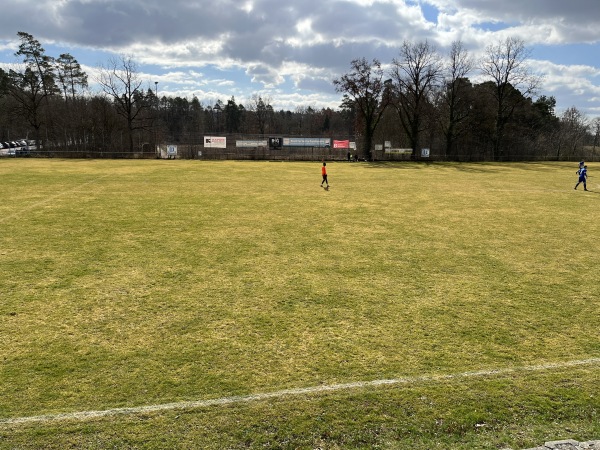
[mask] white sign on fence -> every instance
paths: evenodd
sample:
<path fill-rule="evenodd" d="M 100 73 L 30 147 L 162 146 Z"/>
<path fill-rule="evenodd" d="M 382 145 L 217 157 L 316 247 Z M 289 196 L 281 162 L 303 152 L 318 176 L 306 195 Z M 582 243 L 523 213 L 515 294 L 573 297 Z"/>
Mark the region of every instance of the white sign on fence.
<path fill-rule="evenodd" d="M 204 147 L 209 148 L 226 148 L 226 137 L 208 136 L 204 136 Z"/>
<path fill-rule="evenodd" d="M 236 147 L 267 147 L 269 141 L 265 140 L 236 140 Z"/>
<path fill-rule="evenodd" d="M 305 137 L 293 138 L 289 137 L 287 138 L 283 138 L 283 146 L 311 147 L 329 147 L 331 142 L 329 138 L 317 138 Z"/>
<path fill-rule="evenodd" d="M 405 154 L 410 154 L 412 153 L 412 149 L 408 148 L 385 148 L 385 153 Z"/>

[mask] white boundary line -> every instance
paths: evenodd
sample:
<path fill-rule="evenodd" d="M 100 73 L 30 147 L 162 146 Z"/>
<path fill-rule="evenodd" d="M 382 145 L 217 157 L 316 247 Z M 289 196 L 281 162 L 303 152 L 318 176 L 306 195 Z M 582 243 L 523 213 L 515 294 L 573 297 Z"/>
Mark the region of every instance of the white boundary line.
<path fill-rule="evenodd" d="M 83 187 L 94 183 L 103 178 L 110 176 L 110 174 L 106 174 L 97 177 L 91 180 L 78 185 L 74 186 L 70 189 L 61 191 L 53 196 L 47 197 L 42 200 L 27 206 L 16 212 L 7 216 L 0 218 L 0 224 L 10 219 L 20 216 L 20 215 L 35 209 L 42 205 L 46 204 L 58 198 L 71 193 L 76 192 Z"/>
<path fill-rule="evenodd" d="M 280 398 L 288 396 L 310 395 L 318 393 L 401 384 L 413 384 L 427 382 L 441 382 L 455 379 L 484 377 L 494 375 L 504 375 L 516 372 L 527 371 L 541 371 L 555 369 L 562 369 L 571 367 L 600 364 L 600 358 L 590 358 L 590 359 L 526 366 L 477 371 L 443 375 L 429 375 L 348 383 L 288 389 L 265 393 L 260 393 L 243 396 L 233 396 L 214 399 L 195 401 L 189 401 L 134 407 L 116 408 L 104 410 L 74 412 L 14 418 L 0 419 L 0 425 L 11 425 L 49 422 L 53 421 L 72 420 L 81 421 L 112 416 L 169 411 L 174 410 L 187 410 L 217 406 Z"/>

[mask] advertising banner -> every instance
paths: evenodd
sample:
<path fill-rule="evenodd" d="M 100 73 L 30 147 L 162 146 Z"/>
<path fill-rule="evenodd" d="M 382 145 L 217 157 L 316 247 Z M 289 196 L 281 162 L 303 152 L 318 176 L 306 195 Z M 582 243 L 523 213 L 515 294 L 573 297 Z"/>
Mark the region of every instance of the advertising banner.
<path fill-rule="evenodd" d="M 270 137 L 269 140 L 269 147 L 277 149 L 281 147 L 283 143 L 283 139 L 280 137 Z"/>
<path fill-rule="evenodd" d="M 204 147 L 209 148 L 226 148 L 226 137 L 206 136 L 204 136 Z"/>
<path fill-rule="evenodd" d="M 412 149 L 410 148 L 385 148 L 385 153 L 405 154 L 410 154 L 412 153 Z"/>
<path fill-rule="evenodd" d="M 299 137 L 297 138 L 283 138 L 283 146 L 309 147 L 330 147 L 330 138 L 321 138 Z"/>
<path fill-rule="evenodd" d="M 266 147 L 267 145 L 267 140 L 237 140 L 236 143 L 236 147 Z"/>
<path fill-rule="evenodd" d="M 350 141 L 348 140 L 333 140 L 333 148 L 349 148 L 350 146 Z"/>

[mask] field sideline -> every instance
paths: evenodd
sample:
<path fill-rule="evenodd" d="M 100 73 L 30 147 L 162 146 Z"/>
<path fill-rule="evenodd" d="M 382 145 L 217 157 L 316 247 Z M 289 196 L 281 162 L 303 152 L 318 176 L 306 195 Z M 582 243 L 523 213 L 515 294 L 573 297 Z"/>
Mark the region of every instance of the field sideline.
<path fill-rule="evenodd" d="M 599 338 L 596 325 L 600 318 L 597 272 L 600 247 L 596 209 L 600 188 L 591 165 L 588 192 L 574 191 L 576 163 L 450 164 L 328 162 L 330 191 L 320 188 L 320 163 L 204 161 L 132 161 L 0 159 L 0 336 L 0 448 L 107 448 L 175 448 L 497 448 L 501 445 L 523 448 L 559 438 L 592 439 L 600 437 Z"/>
<path fill-rule="evenodd" d="M 368 381 L 343 384 L 325 385 L 254 394 L 244 396 L 226 397 L 208 400 L 191 401 L 134 407 L 110 409 L 101 411 L 83 411 L 50 415 L 12 418 L 0 420 L 0 424 L 7 424 L 11 425 L 28 423 L 73 420 L 88 420 L 112 416 L 151 413 L 178 410 L 195 409 L 246 402 L 267 400 L 290 396 L 320 394 L 318 393 L 354 389 L 358 389 L 399 384 L 412 384 L 435 381 L 444 381 L 459 378 L 484 377 L 503 375 L 520 371 L 546 371 L 554 369 L 562 369 L 580 366 L 591 366 L 600 364 L 600 358 L 594 358 L 585 360 L 504 369 L 500 369 L 454 374 Z"/>

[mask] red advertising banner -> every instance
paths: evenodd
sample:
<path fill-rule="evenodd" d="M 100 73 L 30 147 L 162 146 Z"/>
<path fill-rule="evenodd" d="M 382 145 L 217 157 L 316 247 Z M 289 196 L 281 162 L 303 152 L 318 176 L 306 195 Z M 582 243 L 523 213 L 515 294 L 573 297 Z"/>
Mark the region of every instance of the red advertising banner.
<path fill-rule="evenodd" d="M 348 140 L 333 140 L 333 148 L 349 148 L 350 146 L 350 141 Z"/>

